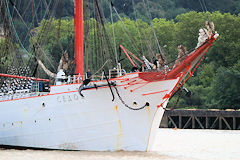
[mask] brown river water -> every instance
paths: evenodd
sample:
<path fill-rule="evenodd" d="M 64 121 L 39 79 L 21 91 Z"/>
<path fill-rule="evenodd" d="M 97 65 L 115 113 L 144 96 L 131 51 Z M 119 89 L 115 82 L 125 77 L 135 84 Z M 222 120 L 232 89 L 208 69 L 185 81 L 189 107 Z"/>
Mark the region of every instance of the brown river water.
<path fill-rule="evenodd" d="M 61 151 L 27 150 L 5 149 L 0 149 L 0 160 L 240 160 L 240 131 L 216 130 L 185 130 L 179 129 L 175 130 L 171 129 L 158 129 L 157 135 L 155 143 L 152 152 L 126 152 L 122 151 L 114 152 L 101 152 L 79 151 Z"/>

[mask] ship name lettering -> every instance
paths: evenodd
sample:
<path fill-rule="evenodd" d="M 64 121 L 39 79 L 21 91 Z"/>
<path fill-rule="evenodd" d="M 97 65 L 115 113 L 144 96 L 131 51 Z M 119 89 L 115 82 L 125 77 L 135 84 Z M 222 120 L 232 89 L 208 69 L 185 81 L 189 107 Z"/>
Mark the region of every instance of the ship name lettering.
<path fill-rule="evenodd" d="M 74 94 L 74 100 L 78 100 L 78 95 L 76 94 Z"/>
<path fill-rule="evenodd" d="M 75 95 L 67 95 L 57 96 L 57 102 L 60 103 L 64 103 L 68 102 L 77 101 L 79 98 L 77 94 L 73 94 Z"/>
<path fill-rule="evenodd" d="M 65 96 L 63 94 L 62 98 L 63 102 L 66 102 Z"/>
<path fill-rule="evenodd" d="M 61 99 L 59 95 L 57 98 L 57 101 L 61 103 Z"/>
<path fill-rule="evenodd" d="M 68 101 L 71 102 L 72 101 L 71 96 L 68 96 Z"/>

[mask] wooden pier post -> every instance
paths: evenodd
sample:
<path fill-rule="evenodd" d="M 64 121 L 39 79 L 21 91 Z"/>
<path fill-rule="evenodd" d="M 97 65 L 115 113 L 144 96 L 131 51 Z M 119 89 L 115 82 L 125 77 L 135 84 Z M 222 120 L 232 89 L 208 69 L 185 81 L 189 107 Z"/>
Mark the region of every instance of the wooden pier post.
<path fill-rule="evenodd" d="M 205 120 L 206 125 L 205 125 L 207 130 L 208 128 L 209 130 L 209 117 L 206 117 L 206 122 Z"/>
<path fill-rule="evenodd" d="M 219 117 L 219 129 L 222 129 L 222 117 Z"/>
<path fill-rule="evenodd" d="M 182 116 L 179 116 L 179 129 L 183 128 L 182 127 Z"/>
<path fill-rule="evenodd" d="M 195 120 L 194 116 L 191 116 L 192 120 L 192 129 L 195 129 Z"/>
<path fill-rule="evenodd" d="M 236 130 L 236 117 L 233 117 L 233 130 Z"/>

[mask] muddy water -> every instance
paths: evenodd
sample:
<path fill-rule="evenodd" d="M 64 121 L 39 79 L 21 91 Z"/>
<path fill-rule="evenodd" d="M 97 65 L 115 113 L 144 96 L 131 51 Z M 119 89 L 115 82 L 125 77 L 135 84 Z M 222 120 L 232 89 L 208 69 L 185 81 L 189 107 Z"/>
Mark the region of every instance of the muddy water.
<path fill-rule="evenodd" d="M 121 151 L 117 152 L 97 152 L 75 151 L 52 151 L 26 150 L 4 149 L 0 149 L 0 160 L 120 160 L 186 160 L 240 160 L 240 131 L 229 131 L 207 130 L 183 130 L 163 129 L 159 129 L 157 135 L 155 143 L 152 152 L 148 153 L 142 152 L 125 152 Z"/>

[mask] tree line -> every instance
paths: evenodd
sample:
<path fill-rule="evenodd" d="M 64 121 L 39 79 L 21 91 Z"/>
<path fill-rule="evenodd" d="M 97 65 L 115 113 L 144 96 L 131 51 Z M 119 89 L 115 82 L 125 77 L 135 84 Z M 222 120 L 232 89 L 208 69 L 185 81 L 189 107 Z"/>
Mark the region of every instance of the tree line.
<path fill-rule="evenodd" d="M 153 31 L 155 31 L 157 37 L 166 55 L 169 63 L 177 58 L 177 46 L 181 44 L 187 47 L 188 50 L 193 50 L 196 46 L 198 37 L 199 29 L 205 26 L 205 21 L 210 20 L 214 22 L 217 31 L 220 35 L 218 39 L 213 45 L 195 74 L 187 83 L 185 87 L 193 93 L 190 99 L 183 95 L 179 102 L 179 106 L 183 107 L 202 108 L 240 108 L 239 100 L 240 100 L 239 86 L 240 74 L 240 44 L 239 40 L 240 28 L 238 27 L 240 24 L 240 15 L 235 15 L 228 13 L 212 12 L 214 13 L 206 12 L 207 13 L 191 11 L 187 13 L 179 15 L 174 19 L 170 20 L 154 18 L 152 22 L 153 27 L 146 22 L 140 19 L 132 20 L 129 18 L 124 18 L 123 21 L 128 31 L 126 32 L 124 27 L 121 21 L 118 21 L 113 24 L 109 23 L 106 25 L 107 33 L 110 38 L 110 43 L 114 42 L 113 37 L 114 37 L 117 45 L 122 45 L 139 57 L 145 55 L 148 59 L 153 60 L 156 53 L 158 52 L 153 35 Z M 101 47 L 99 43 L 94 42 L 94 27 L 97 22 L 95 19 L 91 19 L 87 22 L 89 27 L 87 36 L 88 48 L 88 52 L 94 57 L 100 58 L 95 51 L 98 50 L 97 48 Z M 61 41 L 63 46 L 67 47 L 73 36 L 73 19 L 64 19 L 61 24 Z M 51 53 L 53 57 L 60 57 L 61 51 L 60 53 L 57 41 L 53 40 L 57 34 L 55 30 L 51 30 L 47 37 L 44 45 L 46 50 Z M 125 69 L 130 70 L 131 65 L 126 58 L 122 55 L 123 62 L 121 61 Z M 96 65 L 93 60 L 94 59 L 88 58 L 88 69 Z M 172 99 L 169 105 L 174 105 L 177 98 L 172 98 Z M 136 45 L 136 46 L 132 43 L 131 39 L 132 37 Z M 73 57 L 73 50 L 69 52 Z M 114 26 L 114 36 L 112 30 Z M 57 19 L 56 21 L 56 28 L 57 26 Z"/>
<path fill-rule="evenodd" d="M 190 98 L 183 96 L 180 100 L 178 106 L 192 108 L 231 108 L 236 109 L 240 108 L 239 99 L 240 101 L 240 86 L 238 85 L 240 78 L 240 45 L 239 41 L 240 27 L 240 15 L 228 13 L 212 12 L 198 12 L 192 11 L 187 13 L 181 14 L 172 19 L 154 18 L 152 21 L 152 26 L 146 21 L 139 19 L 133 20 L 126 17 L 122 19 L 128 31 L 126 31 L 121 21 L 117 21 L 112 24 L 107 22 L 106 27 L 106 31 L 112 45 L 114 41 L 113 37 L 115 37 L 116 45 L 122 45 L 139 57 L 145 55 L 151 62 L 158 51 L 154 37 L 154 32 L 169 62 L 174 61 L 177 57 L 177 46 L 181 44 L 187 47 L 188 50 L 195 49 L 197 42 L 199 29 L 205 26 L 205 21 L 210 20 L 214 22 L 217 31 L 220 35 L 218 39 L 211 48 L 200 66 L 197 70 L 194 75 L 187 83 L 185 87 L 193 93 Z M 53 19 L 47 28 L 44 27 L 48 20 L 43 20 L 36 29 L 37 33 L 36 37 L 31 37 L 29 43 L 30 49 L 37 40 L 44 52 L 47 56 L 40 53 L 38 55 L 47 66 L 54 71 L 62 54 L 62 48 L 68 51 L 70 58 L 74 56 L 73 52 L 74 38 L 74 20 L 70 18 L 61 19 L 61 25 L 59 29 L 59 19 Z M 100 58 L 98 51 L 103 44 L 96 40 L 96 24 L 99 22 L 92 18 L 84 22 L 88 27 L 88 31 L 84 38 L 88 44 L 88 62 L 86 68 L 91 68 L 93 71 L 97 69 L 95 60 Z M 128 60 L 121 55 L 120 59 L 124 59 L 121 62 L 126 70 L 130 70 L 131 65 Z M 171 99 L 169 106 L 174 105 L 177 100 L 177 95 Z M 14 45 L 15 51 L 24 53 L 18 45 Z M 59 47 L 58 37 L 63 47 Z M 136 45 L 133 45 L 132 38 Z M 45 76 L 43 72 L 41 74 Z M 113 34 L 114 27 L 114 36 Z"/>

